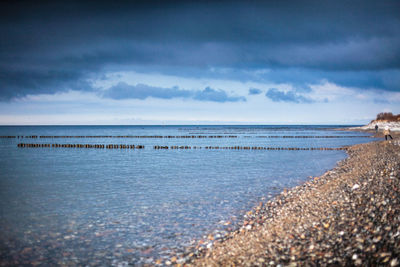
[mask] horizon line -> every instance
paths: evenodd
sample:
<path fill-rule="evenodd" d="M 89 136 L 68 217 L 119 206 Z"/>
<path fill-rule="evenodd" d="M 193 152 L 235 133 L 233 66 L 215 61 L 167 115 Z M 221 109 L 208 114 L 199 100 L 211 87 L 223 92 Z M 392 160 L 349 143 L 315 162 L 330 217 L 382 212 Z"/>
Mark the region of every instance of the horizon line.
<path fill-rule="evenodd" d="M 285 124 L 14 124 L 0 124 L 0 127 L 18 127 L 33 126 L 31 127 L 40 126 L 140 126 L 195 126 L 362 126 L 365 124 L 349 124 L 345 123 L 339 124 L 336 123 L 332 124 L 312 124 L 306 123 L 292 124 L 289 123 Z"/>

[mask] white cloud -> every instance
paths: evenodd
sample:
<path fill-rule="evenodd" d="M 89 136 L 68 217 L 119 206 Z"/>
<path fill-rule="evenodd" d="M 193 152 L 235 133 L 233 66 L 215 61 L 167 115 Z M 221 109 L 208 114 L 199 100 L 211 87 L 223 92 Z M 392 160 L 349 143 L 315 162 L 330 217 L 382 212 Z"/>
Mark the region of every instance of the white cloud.
<path fill-rule="evenodd" d="M 327 80 L 323 80 L 320 84 L 309 84 L 309 86 L 312 90 L 312 93 L 310 95 L 311 98 L 318 102 L 323 102 L 326 100 L 330 101 L 335 101 L 344 98 L 350 97 L 354 97 L 356 90 L 354 89 L 342 87 L 337 85 L 333 83 L 328 82 Z"/>
<path fill-rule="evenodd" d="M 78 101 L 81 102 L 86 101 L 84 102 L 93 101 L 99 101 L 99 98 L 94 92 L 80 91 L 71 90 L 66 92 L 61 92 L 53 94 L 44 94 L 32 95 L 28 95 L 22 98 L 16 99 L 17 102 L 28 102 L 32 103 L 37 102 L 74 102 Z"/>

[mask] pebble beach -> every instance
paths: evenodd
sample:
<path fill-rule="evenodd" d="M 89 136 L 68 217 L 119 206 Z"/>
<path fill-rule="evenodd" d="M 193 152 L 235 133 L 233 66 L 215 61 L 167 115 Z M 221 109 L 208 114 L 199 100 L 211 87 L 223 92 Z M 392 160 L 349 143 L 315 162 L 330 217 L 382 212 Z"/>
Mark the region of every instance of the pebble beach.
<path fill-rule="evenodd" d="M 218 241 L 209 240 L 201 241 L 202 245 L 187 263 L 193 266 L 347 266 L 400 266 L 400 143 L 397 132 L 392 141 L 380 141 L 352 146 L 347 149 L 348 157 L 331 170 L 319 177 L 314 177 L 303 184 L 283 192 L 273 199 L 256 207 L 247 213 L 243 222 L 239 228 Z M 176 258 L 166 264 L 177 264 Z"/>

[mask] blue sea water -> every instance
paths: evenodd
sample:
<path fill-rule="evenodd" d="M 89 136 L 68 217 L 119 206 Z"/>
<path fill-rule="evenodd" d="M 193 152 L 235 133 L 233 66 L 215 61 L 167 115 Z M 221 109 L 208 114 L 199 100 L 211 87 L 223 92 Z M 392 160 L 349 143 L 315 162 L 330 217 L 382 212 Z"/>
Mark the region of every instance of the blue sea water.
<path fill-rule="evenodd" d="M 158 259 L 167 258 L 173 253 L 181 252 L 209 233 L 226 231 L 225 222 L 234 222 L 240 220 L 244 213 L 261 201 L 265 201 L 286 188 L 296 186 L 311 177 L 320 175 L 346 157 L 345 151 L 331 151 L 309 150 L 299 151 L 277 150 L 226 150 L 204 149 L 208 146 L 302 147 L 339 147 L 372 141 L 365 133 L 337 131 L 338 126 L 13 126 L 2 126 L 0 130 L 0 136 L 25 136 L 24 138 L 0 138 L 0 262 L 16 265 L 27 264 L 104 265 L 143 264 Z M 74 144 L 117 144 L 144 145 L 145 149 L 41 148 L 18 148 L 17 143 Z M 165 146 L 197 146 L 203 149 L 154 150 L 156 145 Z M 41 136 L 81 136 L 73 138 L 38 138 Z M 177 138 L 177 136 L 200 136 L 204 138 Z M 293 138 L 297 137 L 322 137 L 320 138 Z M 26 136 L 40 136 L 33 139 Z M 225 138 L 211 138 L 218 135 Z M 155 136 L 164 138 L 149 138 Z"/>

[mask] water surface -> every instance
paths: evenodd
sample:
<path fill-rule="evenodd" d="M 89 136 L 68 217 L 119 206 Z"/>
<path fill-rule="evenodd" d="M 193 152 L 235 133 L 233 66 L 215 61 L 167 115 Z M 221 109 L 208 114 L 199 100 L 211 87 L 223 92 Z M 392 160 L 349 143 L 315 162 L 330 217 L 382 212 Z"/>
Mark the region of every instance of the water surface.
<path fill-rule="evenodd" d="M 320 175 L 346 156 L 344 151 L 316 151 L 216 150 L 197 149 L 185 150 L 155 150 L 152 146 L 243 146 L 274 147 L 338 147 L 371 141 L 365 134 L 333 130 L 339 126 L 26 126 L 22 127 L 0 127 L 0 136 L 38 136 L 38 138 L 0 138 L 0 258 L 2 262 L 17 264 L 31 263 L 35 264 L 104 265 L 142 264 L 157 259 L 169 257 L 172 251 L 178 252 L 215 230 L 224 231 L 224 222 L 239 220 L 243 214 L 261 200 L 265 201 L 285 188 L 300 184 L 310 177 Z M 17 143 L 70 144 L 125 144 L 144 145 L 145 149 L 134 149 L 26 148 L 18 148 Z M 89 138 L 40 138 L 40 136 L 92 136 Z M 204 138 L 177 138 L 192 135 Z"/>

